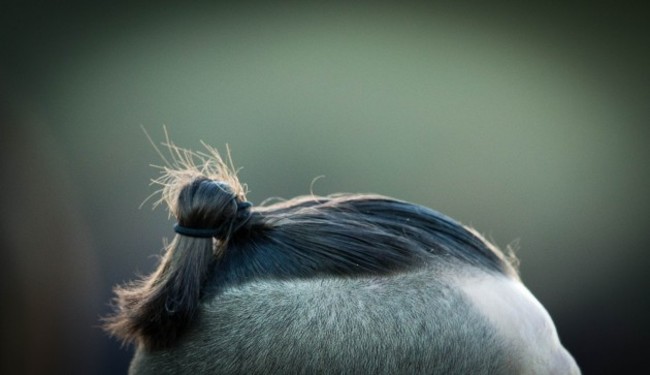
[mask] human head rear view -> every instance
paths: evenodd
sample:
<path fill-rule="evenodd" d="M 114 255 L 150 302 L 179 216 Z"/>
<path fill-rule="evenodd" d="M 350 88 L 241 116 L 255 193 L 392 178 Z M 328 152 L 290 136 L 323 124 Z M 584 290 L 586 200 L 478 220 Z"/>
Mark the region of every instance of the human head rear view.
<path fill-rule="evenodd" d="M 113 335 L 138 346 L 129 371 L 133 374 L 321 374 L 580 374 L 577 364 L 560 343 L 548 313 L 522 284 L 509 257 L 472 230 L 429 208 L 383 196 L 350 194 L 323 197 L 305 196 L 266 206 L 250 207 L 244 189 L 213 148 L 209 154 L 192 153 L 169 144 L 173 162 L 164 167 L 161 179 L 162 194 L 177 222 L 176 234 L 155 272 L 140 281 L 116 289 L 116 314 L 107 319 L 106 328 Z"/>

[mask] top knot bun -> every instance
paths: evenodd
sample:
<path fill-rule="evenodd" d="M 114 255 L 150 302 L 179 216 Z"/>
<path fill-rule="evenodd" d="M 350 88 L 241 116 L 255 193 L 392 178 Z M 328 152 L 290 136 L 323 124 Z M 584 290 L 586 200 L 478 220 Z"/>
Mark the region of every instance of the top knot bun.
<path fill-rule="evenodd" d="M 245 187 L 240 184 L 233 167 L 225 164 L 216 149 L 204 144 L 208 152 L 195 152 L 177 147 L 168 140 L 163 144 L 169 152 L 169 159 L 157 149 L 165 164 L 161 168 L 161 175 L 152 183 L 160 185 L 161 198 L 155 205 L 166 202 L 170 213 L 179 221 L 175 229 L 179 234 L 167 245 L 165 254 L 156 271 L 139 283 L 116 289 L 118 310 L 117 314 L 107 319 L 105 329 L 126 341 L 137 341 L 149 348 L 163 348 L 172 345 L 197 315 L 203 286 L 213 263 L 228 250 L 230 236 L 252 218 L 250 205 L 245 198 Z M 212 238 L 217 238 L 219 242 L 216 247 Z"/>
<path fill-rule="evenodd" d="M 178 147 L 169 141 L 165 145 L 169 151 L 170 159 L 163 157 L 165 164 L 161 169 L 161 176 L 152 182 L 162 186 L 162 195 L 158 203 L 167 202 L 170 214 L 177 219 L 176 233 L 192 237 L 214 237 L 221 240 L 227 240 L 230 235 L 244 224 L 250 216 L 250 203 L 246 202 L 245 194 L 246 188 L 239 182 L 232 164 L 228 165 L 224 162 L 217 150 L 203 143 L 208 152 L 196 152 Z"/>
<path fill-rule="evenodd" d="M 237 223 L 239 208 L 237 196 L 232 189 L 226 182 L 213 180 L 206 178 L 196 178 L 181 189 L 173 214 L 177 219 L 179 225 L 186 228 L 214 230 L 212 236 L 222 240 L 226 240 Z"/>

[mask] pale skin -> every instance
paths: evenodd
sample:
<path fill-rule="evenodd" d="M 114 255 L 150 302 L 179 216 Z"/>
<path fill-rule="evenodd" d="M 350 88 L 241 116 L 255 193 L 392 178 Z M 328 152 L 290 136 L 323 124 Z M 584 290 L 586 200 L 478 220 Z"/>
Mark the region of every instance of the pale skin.
<path fill-rule="evenodd" d="M 497 327 L 499 332 L 517 348 L 518 357 L 512 360 L 525 364 L 522 368 L 522 374 L 563 374 L 578 375 L 580 371 L 574 359 L 561 344 L 555 327 L 548 313 L 540 303 L 520 281 L 501 275 L 482 273 L 462 276 L 458 280 L 459 287 L 482 314 Z"/>

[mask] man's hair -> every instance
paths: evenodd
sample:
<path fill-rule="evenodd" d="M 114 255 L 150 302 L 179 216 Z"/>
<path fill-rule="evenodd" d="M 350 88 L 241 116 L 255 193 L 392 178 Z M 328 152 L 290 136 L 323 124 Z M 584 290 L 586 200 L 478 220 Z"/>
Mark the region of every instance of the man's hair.
<path fill-rule="evenodd" d="M 508 371 L 508 344 L 499 338 L 492 327 L 451 284 L 454 274 L 461 271 L 498 274 L 517 279 L 516 271 L 506 255 L 474 231 L 448 217 L 426 207 L 378 195 L 343 194 L 324 197 L 305 196 L 269 205 L 253 207 L 245 201 L 245 188 L 213 149 L 207 154 L 192 153 L 167 144 L 174 157 L 157 181 L 162 185 L 162 195 L 177 223 L 177 234 L 169 245 L 157 269 L 149 277 L 116 289 L 116 314 L 106 320 L 106 330 L 125 341 L 139 344 L 131 369 L 132 373 L 356 373 L 467 373 Z"/>

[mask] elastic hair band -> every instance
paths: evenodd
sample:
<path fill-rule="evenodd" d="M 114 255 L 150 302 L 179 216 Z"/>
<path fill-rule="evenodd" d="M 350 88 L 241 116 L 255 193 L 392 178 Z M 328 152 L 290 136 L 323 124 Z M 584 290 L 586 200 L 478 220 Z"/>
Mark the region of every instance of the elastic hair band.
<path fill-rule="evenodd" d="M 191 237 L 204 238 L 209 238 L 218 236 L 222 231 L 216 228 L 194 228 L 181 226 L 178 223 L 173 226 L 175 232 L 182 235 Z M 247 217 L 240 221 L 240 223 L 231 231 L 234 232 L 240 228 L 247 222 L 251 215 L 249 209 L 252 205 L 252 203 L 247 201 L 242 201 L 237 204 L 238 213 L 247 213 Z"/>
<path fill-rule="evenodd" d="M 218 235 L 220 231 L 218 229 L 210 228 L 201 228 L 203 229 L 195 228 L 191 228 L 182 226 L 175 224 L 173 228 L 175 232 L 182 235 L 191 237 L 204 238 L 209 238 L 214 237 Z"/>

